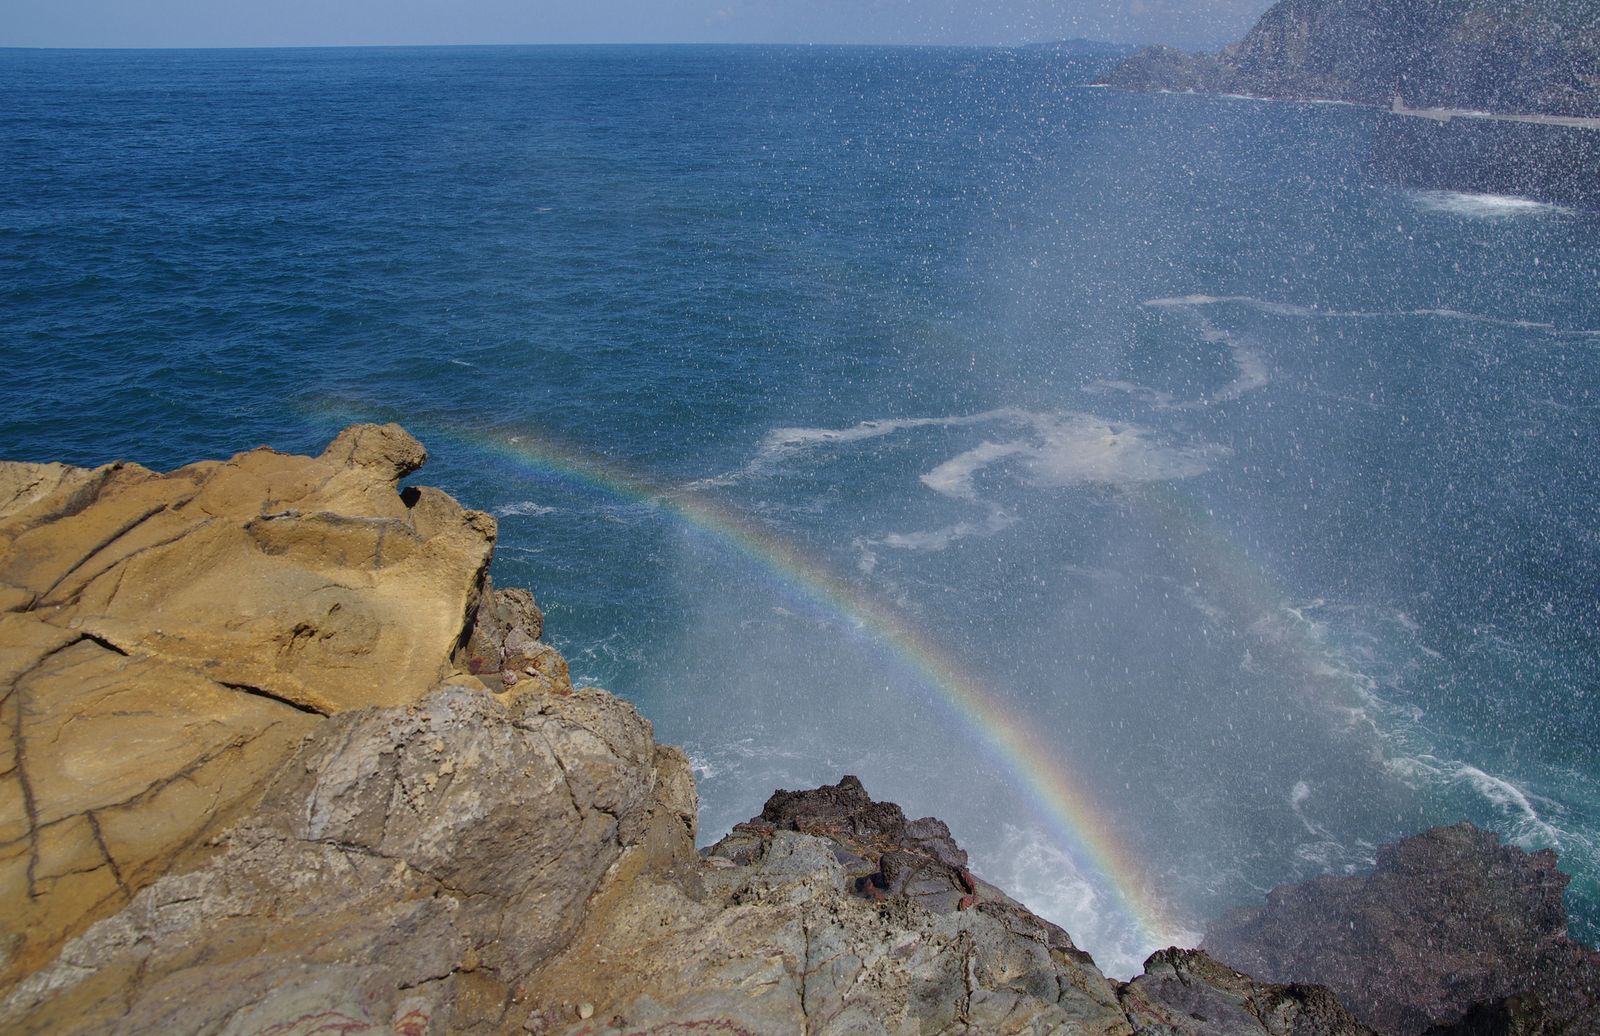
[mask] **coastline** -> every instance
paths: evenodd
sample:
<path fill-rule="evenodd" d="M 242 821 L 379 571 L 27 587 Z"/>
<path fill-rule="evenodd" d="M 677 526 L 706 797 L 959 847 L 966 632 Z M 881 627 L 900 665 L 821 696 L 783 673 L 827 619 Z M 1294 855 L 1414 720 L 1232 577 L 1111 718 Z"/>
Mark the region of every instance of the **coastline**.
<path fill-rule="evenodd" d="M 713 846 L 695 851 L 697 796 L 688 760 L 621 699 L 573 684 L 530 593 L 488 582 L 496 524 L 434 489 L 398 487 L 428 456 L 398 425 L 347 428 L 315 459 L 261 449 L 160 474 L 134 465 L 0 464 L 0 577 L 7 589 L 0 625 L 18 796 L 0 819 L 23 832 L 6 861 L 7 913 L 0 1021 L 36 1032 L 113 1030 L 299 1032 L 336 1022 L 346 1031 L 615 1033 L 1086 1032 L 1112 1036 L 1231 1033 L 1350 1036 L 1372 1032 L 1333 993 L 1286 972 L 1260 982 L 1198 950 L 1160 950 L 1131 983 L 1108 979 L 1067 934 L 973 873 L 944 823 L 874 800 L 854 777 L 807 792 L 775 792 L 762 812 Z M 1465 826 L 1432 831 L 1386 850 L 1373 879 L 1339 879 L 1348 904 L 1331 913 L 1290 889 L 1229 921 L 1228 960 L 1264 953 L 1259 971 L 1349 968 L 1352 953 L 1403 953 L 1419 993 L 1396 991 L 1362 1007 L 1387 1032 L 1415 1032 L 1414 1019 L 1454 1026 L 1493 1010 L 1578 1035 L 1600 988 L 1600 955 L 1566 939 L 1554 853 L 1529 854 Z M 1365 949 L 1337 942 L 1346 915 L 1393 899 L 1453 921 L 1402 921 Z M 1271 949 L 1285 926 L 1329 951 L 1309 964 Z M 1483 980 L 1464 984 L 1455 938 L 1482 957 Z M 1482 910 L 1504 919 L 1500 945 L 1481 947 Z M 1446 875 L 1447 899 L 1426 907 Z"/>

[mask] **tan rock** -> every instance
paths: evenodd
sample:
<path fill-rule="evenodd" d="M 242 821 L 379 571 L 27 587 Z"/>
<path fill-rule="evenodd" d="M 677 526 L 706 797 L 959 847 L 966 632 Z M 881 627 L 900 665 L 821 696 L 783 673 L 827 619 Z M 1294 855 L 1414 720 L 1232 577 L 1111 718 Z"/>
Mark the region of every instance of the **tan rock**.
<path fill-rule="evenodd" d="M 599 690 L 565 696 L 523 696 L 508 704 L 483 690 L 447 685 L 412 707 L 354 711 L 319 724 L 219 854 L 194 871 L 164 877 L 137 893 L 125 907 L 69 942 L 55 961 L 28 977 L 0 1005 L 0 1030 L 38 1032 L 289 1032 L 311 1020 L 347 1031 L 515 1031 L 526 1014 L 515 993 L 525 977 L 565 945 L 584 918 L 587 904 L 629 846 L 639 860 L 651 860 L 649 832 L 677 830 L 686 845 L 680 819 L 659 802 L 656 754 L 649 727 L 630 706 Z"/>
<path fill-rule="evenodd" d="M 180 862 L 200 859 L 210 838 L 235 818 L 321 716 L 365 706 L 414 703 L 455 668 L 480 605 L 496 530 L 492 517 L 464 509 L 436 489 L 397 491 L 397 481 L 427 459 L 421 444 L 397 426 L 360 425 L 343 431 L 319 458 L 284 455 L 265 448 L 160 474 L 130 463 L 83 469 L 56 464 L 0 464 L 0 797 L 0 989 L 45 960 L 68 938 Z M 511 623 L 533 602 L 515 598 L 502 608 Z"/>

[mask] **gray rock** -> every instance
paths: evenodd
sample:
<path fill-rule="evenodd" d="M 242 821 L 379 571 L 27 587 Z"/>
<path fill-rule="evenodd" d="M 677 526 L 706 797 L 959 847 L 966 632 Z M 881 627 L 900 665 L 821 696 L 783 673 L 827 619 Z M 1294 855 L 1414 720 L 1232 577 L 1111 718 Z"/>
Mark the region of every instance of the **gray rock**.
<path fill-rule="evenodd" d="M 566 697 L 528 696 L 506 705 L 484 691 L 446 685 L 411 708 L 372 709 L 341 715 L 320 725 L 269 788 L 255 814 L 231 833 L 219 854 L 199 870 L 158 880 L 119 912 L 70 943 L 55 962 L 31 976 L 0 1007 L 0 1027 L 39 1032 L 259 1032 L 321 1016 L 351 1025 L 412 1026 L 418 1032 L 504 1027 L 518 981 L 565 944 L 582 921 L 586 902 L 627 847 L 639 846 L 657 819 L 683 832 L 682 816 L 657 800 L 657 757 L 648 726 L 631 707 L 598 690 Z M 681 783 L 681 774 L 668 772 L 661 784 Z"/>
<path fill-rule="evenodd" d="M 1171 949 L 1155 953 L 1145 964 L 1145 973 L 1123 988 L 1120 998 L 1137 1036 L 1372 1036 L 1372 1031 L 1345 1010 L 1328 990 L 1319 986 L 1273 985 L 1260 983 L 1211 959 L 1203 951 Z"/>

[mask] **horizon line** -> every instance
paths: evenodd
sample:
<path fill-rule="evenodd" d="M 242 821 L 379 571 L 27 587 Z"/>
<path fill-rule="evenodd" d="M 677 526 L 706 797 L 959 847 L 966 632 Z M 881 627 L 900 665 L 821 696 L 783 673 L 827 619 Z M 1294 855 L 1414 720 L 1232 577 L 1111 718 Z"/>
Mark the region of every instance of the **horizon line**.
<path fill-rule="evenodd" d="M 709 41 L 687 40 L 635 41 L 598 40 L 590 41 L 400 43 L 265 43 L 150 45 L 138 44 L 104 45 L 20 44 L 0 42 L 0 51 L 201 51 L 381 49 L 435 49 L 569 47 L 831 47 L 921 49 L 977 49 L 996 50 L 1040 48 L 1073 44 L 1086 44 L 1117 48 L 1140 47 L 1149 44 L 1080 37 L 1026 42 L 990 43 L 840 41 Z"/>

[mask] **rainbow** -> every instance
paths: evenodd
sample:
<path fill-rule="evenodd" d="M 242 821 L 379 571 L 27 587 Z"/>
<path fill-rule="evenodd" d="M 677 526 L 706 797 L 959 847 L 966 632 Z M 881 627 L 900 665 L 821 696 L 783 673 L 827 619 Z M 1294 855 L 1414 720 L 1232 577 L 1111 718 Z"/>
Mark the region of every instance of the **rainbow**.
<path fill-rule="evenodd" d="M 873 634 L 896 662 L 929 688 L 963 727 L 975 731 L 991 756 L 1012 776 L 1042 820 L 1080 864 L 1089 863 L 1111 890 L 1118 909 L 1143 944 L 1153 948 L 1166 944 L 1180 928 L 1169 921 L 1163 904 L 1151 893 L 1133 856 L 1120 844 L 1113 827 L 1056 750 L 1032 730 L 1029 720 L 963 667 L 948 651 L 909 624 L 895 611 L 741 515 L 697 493 L 658 484 L 607 461 L 561 445 L 541 436 L 461 432 L 441 436 L 497 457 L 537 477 L 631 503 L 649 502 L 712 542 L 768 570 L 796 597 L 837 613 Z"/>

